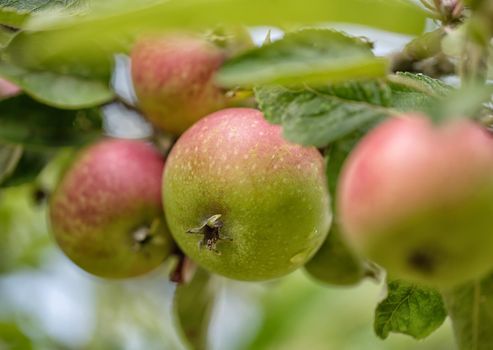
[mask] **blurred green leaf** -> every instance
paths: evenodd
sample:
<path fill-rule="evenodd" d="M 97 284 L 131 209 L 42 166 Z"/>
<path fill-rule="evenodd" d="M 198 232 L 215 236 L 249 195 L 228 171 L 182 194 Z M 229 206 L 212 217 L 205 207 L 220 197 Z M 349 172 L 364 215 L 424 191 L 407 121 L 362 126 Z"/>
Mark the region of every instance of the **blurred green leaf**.
<path fill-rule="evenodd" d="M 433 56 L 441 52 L 441 43 L 446 34 L 444 27 L 439 27 L 439 28 L 429 32 L 427 32 L 415 38 L 411 41 L 404 47 L 403 52 L 414 60 L 422 60 Z"/>
<path fill-rule="evenodd" d="M 24 333 L 16 324 L 12 323 L 4 322 L 0 322 L 0 349 L 11 350 L 28 350 L 33 349 L 33 345 L 30 340 L 28 336 L 24 334 Z"/>
<path fill-rule="evenodd" d="M 218 291 L 217 287 L 214 282 L 209 273 L 199 267 L 191 281 L 185 284 L 177 286 L 173 302 L 174 304 L 174 314 L 177 324 L 181 331 L 183 338 L 189 343 L 193 349 L 200 350 L 205 350 L 207 347 L 207 339 L 208 331 L 211 320 L 212 312 Z"/>
<path fill-rule="evenodd" d="M 417 339 L 422 339 L 428 336 L 440 326 L 444 321 L 447 315 L 442 297 L 435 289 L 419 286 L 400 280 L 394 280 L 387 283 L 387 297 L 378 305 L 375 316 L 374 327 L 376 334 L 383 339 L 387 338 L 390 332 L 407 334 Z"/>
<path fill-rule="evenodd" d="M 22 147 L 18 145 L 0 144 L 0 184 L 2 184 L 14 171 L 20 160 L 22 156 Z"/>
<path fill-rule="evenodd" d="M 451 318 L 456 339 L 460 350 L 484 350 L 491 349 L 493 342 L 493 274 L 480 281 L 476 280 L 448 291 L 444 292 L 444 296 L 450 318 Z"/>
<path fill-rule="evenodd" d="M 47 9 L 55 7 L 67 7 L 78 6 L 86 0 L 20 0 L 0 0 L 0 7 L 11 8 L 20 11 L 29 12 L 33 12 Z"/>
<path fill-rule="evenodd" d="M 46 146 L 57 147 L 69 145 L 79 145 L 93 140 L 101 135 L 101 119 L 98 111 L 89 109 L 74 111 L 56 109 L 39 103 L 25 95 L 21 95 L 0 101 L 0 109 L 2 112 L 0 115 L 0 140 L 5 142 L 18 143 L 31 146 Z"/>
<path fill-rule="evenodd" d="M 386 80 L 352 81 L 320 87 L 290 88 L 279 86 L 262 86 L 255 89 L 255 94 L 257 101 L 267 120 L 277 124 L 282 124 L 284 136 L 290 141 L 305 145 L 314 145 L 318 147 L 323 147 L 341 138 L 364 125 L 401 112 L 418 111 L 431 111 L 435 104 L 447 94 L 453 90 L 440 81 L 421 75 L 406 74 L 390 75 Z"/>
<path fill-rule="evenodd" d="M 0 24 L 10 26 L 16 28 L 21 27 L 24 22 L 29 18 L 29 12 L 19 10 L 13 7 L 4 7 L 0 5 Z"/>
<path fill-rule="evenodd" d="M 388 67 L 387 59 L 374 56 L 368 43 L 362 40 L 337 31 L 326 29 L 307 29 L 294 32 L 287 33 L 283 39 L 267 44 L 249 51 L 244 54 L 225 63 L 216 75 L 217 83 L 226 87 L 243 86 L 250 86 L 258 84 L 269 84 L 318 83 L 335 82 L 358 78 L 384 77 L 387 73 Z"/>
<path fill-rule="evenodd" d="M 60 108 L 71 109 L 78 109 L 96 106 L 100 105 L 111 100 L 114 96 L 109 86 L 109 82 L 98 79 L 90 79 L 50 72 L 30 71 L 4 62 L 0 62 L 0 75 L 6 78 L 23 89 L 23 91 L 35 99 L 45 104 Z"/>
<path fill-rule="evenodd" d="M 479 116 L 481 112 L 485 110 L 485 103 L 492 101 L 493 85 L 466 84 L 452 93 L 445 99 L 437 105 L 433 114 L 435 120 L 443 120 L 453 118 L 461 118 L 465 117 L 474 118 Z"/>
<path fill-rule="evenodd" d="M 34 181 L 42 170 L 50 160 L 53 152 L 43 149 L 32 149 L 25 149 L 13 172 L 9 176 L 5 178 L 5 181 L 0 181 L 0 187 L 17 186 L 25 183 Z"/>
<path fill-rule="evenodd" d="M 81 72 L 86 70 L 86 74 L 107 74 L 114 53 L 128 51 L 136 37 L 146 32 L 185 29 L 201 29 L 219 24 L 226 25 L 242 24 L 251 26 L 262 25 L 278 26 L 288 23 L 308 24 L 313 23 L 342 22 L 357 23 L 409 34 L 420 34 L 424 28 L 426 13 L 409 1 L 401 0 L 385 1 L 363 0 L 304 0 L 285 0 L 281 3 L 275 1 L 253 0 L 163 0 L 143 6 L 137 2 L 115 1 L 106 6 L 106 10 L 95 7 L 93 11 L 84 16 L 54 18 L 54 20 L 35 21 L 41 23 L 18 35 L 6 49 L 12 63 L 31 68 L 49 68 L 54 71 L 68 70 Z"/>

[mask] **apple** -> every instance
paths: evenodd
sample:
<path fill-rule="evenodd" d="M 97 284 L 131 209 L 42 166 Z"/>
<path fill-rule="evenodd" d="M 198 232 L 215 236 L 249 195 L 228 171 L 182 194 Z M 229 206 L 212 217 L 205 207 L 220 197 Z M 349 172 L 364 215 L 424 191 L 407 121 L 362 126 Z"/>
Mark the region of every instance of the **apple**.
<path fill-rule="evenodd" d="M 403 115 L 386 121 L 367 134 L 352 152 L 344 165 L 338 189 L 337 204 L 340 222 L 346 238 L 358 252 L 386 268 L 390 275 L 428 285 L 445 288 L 479 277 L 493 269 L 493 154 L 493 137 L 485 130 L 470 120 L 456 119 L 435 125 L 426 117 L 418 115 Z"/>
<path fill-rule="evenodd" d="M 329 230 L 331 222 L 330 202 L 325 175 L 323 158 L 316 148 L 305 147 L 288 142 L 282 137 L 280 126 L 268 124 L 259 110 L 247 108 L 231 108 L 214 113 L 199 121 L 180 137 L 169 155 L 163 178 L 163 199 L 166 217 L 172 234 L 182 251 L 199 265 L 212 272 L 239 280 L 266 280 L 282 276 L 298 268 L 313 256 L 324 240 Z"/>
<path fill-rule="evenodd" d="M 137 41 L 131 53 L 131 74 L 134 87 L 138 100 L 138 105 L 147 119 L 158 128 L 172 134 L 179 135 L 201 118 L 210 113 L 225 107 L 227 103 L 225 92 L 214 84 L 213 79 L 214 74 L 226 58 L 226 53 L 218 47 L 204 39 L 190 34 L 178 33 L 166 34 L 168 35 L 144 37 Z"/>
<path fill-rule="evenodd" d="M 53 234 L 61 249 L 73 262 L 86 271 L 95 275 L 108 278 L 125 278 L 143 274 L 160 265 L 170 253 L 173 245 L 171 237 L 167 229 L 162 211 L 161 192 L 161 183 L 164 161 L 160 153 L 151 145 L 142 141 L 118 139 L 105 139 L 81 151 L 67 170 L 50 200 L 50 218 Z"/>

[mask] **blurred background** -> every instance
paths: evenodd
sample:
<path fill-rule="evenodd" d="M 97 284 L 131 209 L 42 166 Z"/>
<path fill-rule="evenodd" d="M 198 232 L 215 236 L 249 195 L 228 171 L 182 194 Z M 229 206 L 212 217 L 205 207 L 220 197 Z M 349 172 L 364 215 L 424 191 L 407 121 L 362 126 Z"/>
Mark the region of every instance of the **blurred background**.
<path fill-rule="evenodd" d="M 0 189 L 0 349 L 186 349 L 185 345 L 173 322 L 172 299 L 176 285 L 168 280 L 171 264 L 165 265 L 147 276 L 123 282 L 117 282 L 99 279 L 84 273 L 64 257 L 51 238 L 47 221 L 46 201 L 41 190 L 53 187 L 59 165 L 71 154 L 68 149 L 47 166 L 34 183 Z M 391 335 L 383 342 L 373 332 L 373 316 L 377 303 L 384 295 L 383 285 L 368 281 L 354 288 L 337 288 L 318 284 L 299 271 L 281 279 L 265 283 L 240 283 L 216 277 L 220 287 L 209 332 L 209 347 L 214 350 L 273 349 L 349 350 L 354 349 L 455 349 L 449 321 L 424 341 L 417 341 L 405 336 Z M 107 133 L 114 136 L 138 138 L 148 135 L 151 129 L 135 112 L 128 110 L 121 105 L 106 106 L 104 125 Z M 356 35 L 365 35 L 376 42 L 375 51 L 379 56 L 403 47 L 410 37 L 385 33 L 367 28 L 341 25 L 337 27 Z M 118 55 L 114 83 L 115 90 L 130 103 L 133 98 L 127 74 L 128 58 Z M 253 28 L 251 32 L 255 41 L 260 44 L 267 34 L 268 28 Z M 279 38 L 283 33 L 273 28 L 271 39 Z"/>

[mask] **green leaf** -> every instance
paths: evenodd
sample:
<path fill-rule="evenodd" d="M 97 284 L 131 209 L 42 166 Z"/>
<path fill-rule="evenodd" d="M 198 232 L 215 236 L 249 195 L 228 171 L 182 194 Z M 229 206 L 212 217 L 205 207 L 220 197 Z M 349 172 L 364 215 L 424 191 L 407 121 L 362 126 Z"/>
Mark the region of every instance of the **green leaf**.
<path fill-rule="evenodd" d="M 279 86 L 271 87 L 264 86 L 256 89 L 255 94 L 260 107 L 269 121 L 282 124 L 284 136 L 289 140 L 301 144 L 322 147 L 348 134 L 362 125 L 374 120 L 380 120 L 389 115 L 391 111 L 381 106 L 389 103 L 390 91 L 382 81 L 369 81 L 367 82 L 348 82 L 333 86 L 321 88 L 308 88 L 297 90 Z"/>
<path fill-rule="evenodd" d="M 394 87 L 395 91 L 406 92 L 421 93 L 426 96 L 437 98 L 442 98 L 447 96 L 454 89 L 439 79 L 435 79 L 420 73 L 417 74 L 405 72 L 399 72 L 394 75 L 389 75 L 388 80 L 392 87 Z"/>
<path fill-rule="evenodd" d="M 44 146 L 57 147 L 69 145 L 79 145 L 93 140 L 101 135 L 101 119 L 98 111 L 90 109 L 74 111 L 57 109 L 38 103 L 25 95 L 21 95 L 0 101 L 0 109 L 2 112 L 0 115 L 0 141 L 14 143 L 18 143 L 31 146 Z"/>
<path fill-rule="evenodd" d="M 414 60 L 422 60 L 433 56 L 441 52 L 441 43 L 446 34 L 444 27 L 439 27 L 439 28 L 429 32 L 424 33 L 411 41 L 404 47 L 403 52 L 404 53 Z"/>
<path fill-rule="evenodd" d="M 406 334 L 411 336 L 416 339 L 423 339 L 429 335 L 439 327 L 444 321 L 447 315 L 441 295 L 434 289 L 415 285 L 401 280 L 395 280 L 388 283 L 388 296 L 377 306 L 374 324 L 374 329 L 377 335 L 383 339 L 387 338 L 390 332 Z"/>
<path fill-rule="evenodd" d="M 281 4 L 275 1 L 253 0 L 162 0 L 146 6 L 139 6 L 138 2 L 122 1 L 113 1 L 106 6 L 106 10 L 95 7 L 94 11 L 84 16 L 70 17 L 66 16 L 52 21 L 46 20 L 17 36 L 7 50 L 12 63 L 32 68 L 49 68 L 54 71 L 58 66 L 77 66 L 77 70 L 88 69 L 107 73 L 108 63 L 115 52 L 127 51 L 135 38 L 145 32 L 184 29 L 200 29 L 216 26 L 219 22 L 223 25 L 235 25 L 240 24 L 252 26 L 263 25 L 281 26 L 287 23 L 296 23 L 305 24 L 335 22 L 357 23 L 409 34 L 420 34 L 424 28 L 426 15 L 418 6 L 408 1 L 336 0 L 284 0 Z"/>
<path fill-rule="evenodd" d="M 5 181 L 0 181 L 0 187 L 17 186 L 26 183 L 34 181 L 43 169 L 51 159 L 52 153 L 50 150 L 40 149 L 25 149 L 22 154 L 13 172 L 5 178 Z"/>
<path fill-rule="evenodd" d="M 366 124 L 379 121 L 398 112 L 421 111 L 425 112 L 431 111 L 435 104 L 447 94 L 452 89 L 440 81 L 422 75 L 401 74 L 389 76 L 386 80 L 353 81 L 320 87 L 291 88 L 279 86 L 263 86 L 255 88 L 255 94 L 257 101 L 267 120 L 277 124 L 282 124 L 284 136 L 289 140 L 296 143 L 321 147 L 325 146 L 347 135 Z"/>
<path fill-rule="evenodd" d="M 174 304 L 174 315 L 182 335 L 186 341 L 193 349 L 200 350 L 205 350 L 207 347 L 207 335 L 218 290 L 214 280 L 209 273 L 202 269 L 198 268 L 195 273 L 192 279 L 189 283 L 177 286 L 173 302 Z"/>
<path fill-rule="evenodd" d="M 493 274 L 480 281 L 474 281 L 445 292 L 444 296 L 450 318 L 451 318 L 456 339 L 460 350 L 490 350 L 493 343 Z"/>
<path fill-rule="evenodd" d="M 492 101 L 493 85 L 473 84 L 466 84 L 459 89 L 453 92 L 439 104 L 435 107 L 434 116 L 435 120 L 443 120 L 453 118 L 462 118 L 464 117 L 475 118 L 479 116 L 481 112 L 485 110 L 485 103 Z M 489 112 L 491 112 L 491 105 L 489 108 Z"/>
<path fill-rule="evenodd" d="M 0 144 L 0 184 L 2 184 L 14 171 L 22 156 L 22 147 L 18 145 Z"/>
<path fill-rule="evenodd" d="M 387 59 L 374 56 L 368 43 L 360 39 L 330 29 L 307 29 L 289 33 L 282 39 L 252 50 L 225 63 L 216 75 L 217 83 L 226 87 L 243 86 L 250 86 L 258 84 L 272 84 L 315 83 L 335 82 L 358 78 L 384 77 L 387 73 L 388 67 Z"/>
<path fill-rule="evenodd" d="M 78 109 L 96 106 L 100 105 L 111 100 L 114 96 L 109 86 L 109 82 L 99 79 L 91 79 L 49 72 L 35 71 L 30 71 L 4 62 L 0 62 L 0 75 L 4 77 L 22 88 L 24 92 L 28 94 L 35 99 L 45 104 L 60 108 L 71 109 Z"/>

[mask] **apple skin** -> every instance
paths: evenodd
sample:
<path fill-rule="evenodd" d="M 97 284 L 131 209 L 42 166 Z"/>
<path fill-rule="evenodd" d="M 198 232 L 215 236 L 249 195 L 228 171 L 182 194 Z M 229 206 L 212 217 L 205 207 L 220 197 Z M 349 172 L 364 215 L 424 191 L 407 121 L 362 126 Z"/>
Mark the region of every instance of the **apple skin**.
<path fill-rule="evenodd" d="M 117 139 L 105 139 L 81 151 L 64 175 L 50 201 L 50 218 L 52 231 L 57 242 L 62 250 L 73 262 L 86 271 L 97 276 L 109 278 L 125 278 L 141 275 L 157 267 L 170 254 L 173 244 L 162 215 L 161 184 L 164 159 L 154 147 L 142 141 Z M 142 234 L 153 225 L 151 235 L 138 238 L 138 232 Z"/>
<path fill-rule="evenodd" d="M 228 101 L 223 90 L 214 85 L 213 76 L 226 58 L 226 53 L 218 47 L 204 39 L 187 34 L 172 34 L 161 36 L 146 37 L 137 41 L 131 53 L 131 73 L 134 87 L 138 100 L 138 104 L 144 115 L 153 125 L 162 130 L 172 134 L 179 135 L 201 118 L 210 113 L 225 107 Z"/>
<path fill-rule="evenodd" d="M 344 165 L 338 189 L 337 202 L 339 217 L 346 238 L 358 252 L 386 268 L 391 276 L 441 288 L 447 288 L 481 276 L 493 269 L 493 158 L 493 137 L 472 121 L 462 119 L 444 122 L 440 125 L 434 125 L 427 118 L 417 115 L 404 115 L 386 121 L 367 134 L 352 152 Z"/>
<path fill-rule="evenodd" d="M 163 199 L 166 217 L 173 237 L 184 253 L 202 267 L 212 272 L 237 280 L 267 280 L 285 275 L 299 267 L 309 260 L 321 245 L 329 230 L 332 218 L 324 168 L 324 161 L 317 149 L 293 144 L 282 138 L 281 127 L 267 123 L 260 111 L 248 108 L 230 108 L 211 114 L 194 125 L 177 141 L 168 158 L 163 179 Z M 202 232 L 189 233 L 215 215 L 221 215 L 220 240 L 206 242 L 207 235 Z"/>

